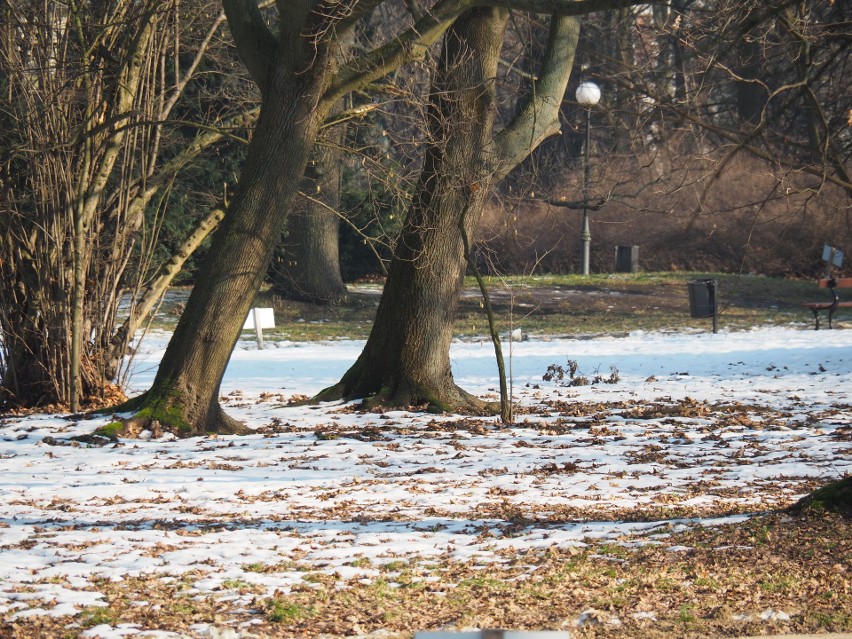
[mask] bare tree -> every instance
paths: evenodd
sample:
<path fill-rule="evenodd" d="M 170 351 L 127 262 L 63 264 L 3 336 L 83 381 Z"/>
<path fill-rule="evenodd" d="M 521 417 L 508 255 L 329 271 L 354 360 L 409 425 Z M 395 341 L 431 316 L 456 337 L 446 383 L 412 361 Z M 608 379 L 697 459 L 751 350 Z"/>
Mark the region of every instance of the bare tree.
<path fill-rule="evenodd" d="M 240 432 L 244 427 L 225 414 L 218 403 L 218 390 L 230 355 L 254 296 L 262 280 L 316 140 L 320 125 L 339 98 L 384 76 L 404 62 L 420 58 L 472 3 L 459 0 L 440 0 L 425 11 L 419 20 L 375 49 L 350 60 L 341 55 L 339 44 L 381 1 L 345 3 L 277 1 L 278 13 L 273 33 L 252 0 L 224 0 L 226 14 L 240 54 L 262 95 L 262 107 L 233 202 L 215 236 L 202 276 L 196 284 L 149 391 L 125 407 L 139 412 L 130 422 L 155 420 L 183 436 L 215 431 Z M 625 3 L 613 0 L 517 0 L 522 8 L 555 13 L 578 14 Z"/>
<path fill-rule="evenodd" d="M 417 192 L 396 248 L 372 333 L 359 359 L 336 386 L 324 390 L 317 399 L 371 397 L 370 401 L 400 405 L 427 405 L 442 409 L 484 409 L 486 404 L 454 385 L 449 357 L 453 321 L 467 261 L 466 248 L 493 187 L 544 139 L 559 131 L 559 109 L 572 67 L 580 27 L 576 18 L 553 18 L 547 52 L 527 100 L 514 119 L 498 133 L 492 132 L 497 111 L 495 79 L 508 13 L 497 9 L 475 9 L 464 14 L 447 34 L 433 86 L 429 118 L 432 134 Z"/>
<path fill-rule="evenodd" d="M 165 138 L 167 125 L 224 19 L 224 14 L 199 23 L 197 2 L 179 5 L 173 0 L 160 0 L 143 4 L 128 0 L 110 3 L 3 2 L 0 26 L 0 73 L 4 90 L 2 116 L 5 125 L 0 143 L 0 230 L 0 326 L 2 330 L 2 389 L 4 402 L 27 405 L 70 404 L 75 411 L 83 399 L 103 395 L 109 382 L 115 378 L 129 340 L 179 266 L 222 216 L 215 212 L 205 218 L 155 280 L 146 280 L 156 265 L 150 261 L 175 175 L 207 147 L 224 138 L 223 130 L 208 128 L 176 153 Z M 118 320 L 120 302 L 126 292 L 148 293 L 132 300 L 127 319 Z M 254 120 L 250 111 L 226 123 L 240 128 Z M 194 30 L 192 46 L 186 46 L 185 33 Z"/>
<path fill-rule="evenodd" d="M 141 230 L 143 220 L 126 206 L 141 174 L 145 174 L 159 143 L 156 127 L 136 127 L 142 120 L 152 120 L 161 88 L 158 84 L 158 68 L 170 44 L 166 25 L 173 15 L 168 2 L 156 2 L 145 8 L 129 2 L 91 8 L 52 3 L 19 3 L 5 6 L 3 64 L 7 81 L 7 113 L 19 137 L 8 139 L 4 164 L 3 269 L 4 389 L 25 403 L 68 402 L 76 409 L 80 396 L 102 387 L 103 370 L 82 352 L 90 342 L 107 341 L 117 307 L 118 283 L 127 266 L 134 236 L 115 231 L 122 227 Z M 91 297 L 107 303 L 87 308 L 87 289 L 99 288 Z"/>

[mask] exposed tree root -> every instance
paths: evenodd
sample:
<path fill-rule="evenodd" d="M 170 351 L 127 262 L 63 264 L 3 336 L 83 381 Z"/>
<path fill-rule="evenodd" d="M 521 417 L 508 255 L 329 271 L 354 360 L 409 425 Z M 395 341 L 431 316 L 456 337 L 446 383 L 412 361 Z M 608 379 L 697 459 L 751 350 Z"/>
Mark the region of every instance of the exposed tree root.
<path fill-rule="evenodd" d="M 363 408 L 370 410 L 400 408 L 438 413 L 453 413 L 487 415 L 497 414 L 500 410 L 500 402 L 487 402 L 465 391 L 453 383 L 442 389 L 438 390 L 409 382 L 387 383 L 370 392 L 365 392 L 363 384 L 354 385 L 348 383 L 346 376 L 341 382 L 325 389 L 309 400 L 310 404 L 326 401 L 349 401 L 361 399 Z"/>
<path fill-rule="evenodd" d="M 95 431 L 96 435 L 112 438 L 122 437 L 137 438 L 142 431 L 149 430 L 155 439 L 165 433 L 170 433 L 180 438 L 209 435 L 213 433 L 226 435 L 230 434 L 243 435 L 252 432 L 247 426 L 230 416 L 217 404 L 209 408 L 201 418 L 190 418 L 188 409 L 177 395 L 151 397 L 151 390 L 146 393 L 131 399 L 116 408 L 116 412 L 133 412 L 132 416 L 115 421 L 99 428 Z"/>

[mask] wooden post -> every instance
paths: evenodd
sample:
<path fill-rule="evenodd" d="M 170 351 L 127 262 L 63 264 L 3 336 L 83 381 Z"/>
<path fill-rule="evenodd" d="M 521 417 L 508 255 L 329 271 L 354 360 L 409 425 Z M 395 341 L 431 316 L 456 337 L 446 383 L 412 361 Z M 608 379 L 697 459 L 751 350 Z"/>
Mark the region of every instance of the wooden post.
<path fill-rule="evenodd" d="M 259 309 L 256 307 L 252 309 L 253 318 L 255 326 L 258 346 L 258 350 L 262 350 L 264 347 L 262 330 L 259 312 Z"/>

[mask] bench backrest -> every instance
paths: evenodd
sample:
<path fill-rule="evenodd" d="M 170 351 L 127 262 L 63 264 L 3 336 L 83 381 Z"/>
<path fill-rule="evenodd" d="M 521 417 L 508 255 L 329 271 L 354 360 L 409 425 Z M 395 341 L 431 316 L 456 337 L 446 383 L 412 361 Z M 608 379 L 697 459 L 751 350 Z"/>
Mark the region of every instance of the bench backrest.
<path fill-rule="evenodd" d="M 852 277 L 848 278 L 835 278 L 835 288 L 852 288 Z M 830 280 L 828 279 L 819 279 L 819 288 L 831 288 L 829 284 Z"/>

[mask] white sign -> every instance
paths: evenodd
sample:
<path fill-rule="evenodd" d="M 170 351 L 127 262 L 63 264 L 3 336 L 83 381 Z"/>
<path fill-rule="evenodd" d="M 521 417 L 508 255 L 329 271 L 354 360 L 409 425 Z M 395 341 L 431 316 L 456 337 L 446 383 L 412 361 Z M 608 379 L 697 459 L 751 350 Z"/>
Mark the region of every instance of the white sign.
<path fill-rule="evenodd" d="M 842 251 L 828 245 L 824 245 L 822 260 L 838 268 L 842 266 L 844 255 Z"/>
<path fill-rule="evenodd" d="M 257 338 L 258 349 L 263 349 L 264 346 L 262 328 L 275 328 L 274 311 L 272 308 L 252 308 L 249 313 L 242 330 L 248 330 L 255 329 Z"/>
<path fill-rule="evenodd" d="M 261 329 L 275 327 L 274 312 L 274 308 L 254 308 L 250 310 L 242 330 L 251 330 L 256 328 L 256 320 Z"/>

